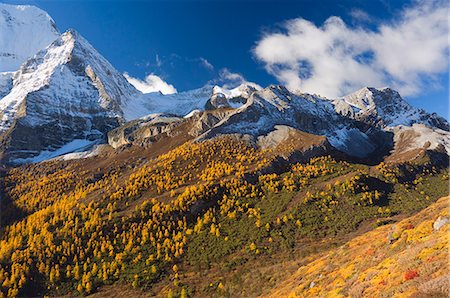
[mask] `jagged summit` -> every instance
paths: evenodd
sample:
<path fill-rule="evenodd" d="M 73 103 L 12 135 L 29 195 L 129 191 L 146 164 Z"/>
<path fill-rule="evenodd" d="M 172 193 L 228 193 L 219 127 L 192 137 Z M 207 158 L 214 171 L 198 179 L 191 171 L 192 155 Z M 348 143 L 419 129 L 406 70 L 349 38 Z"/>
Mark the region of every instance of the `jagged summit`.
<path fill-rule="evenodd" d="M 0 72 L 12 71 L 16 71 L 23 62 L 40 50 L 43 49 L 59 36 L 59 32 L 52 18 L 44 11 L 34 6 L 22 5 L 12 5 L 0 3 Z"/>
<path fill-rule="evenodd" d="M 103 138 L 103 134 L 123 122 L 123 113 L 120 107 L 128 100 L 140 93 L 126 81 L 126 79 L 79 34 L 72 29 L 63 34 L 45 49 L 39 52 L 23 64 L 13 77 L 13 86 L 9 94 L 0 101 L 1 118 L 0 129 L 3 133 L 3 143 L 8 149 L 8 156 L 22 157 L 33 156 L 44 150 L 52 150 L 76 139 L 88 139 L 92 141 L 96 139 Z"/>
<path fill-rule="evenodd" d="M 245 134 L 257 138 L 273 132 L 282 134 L 283 130 L 276 130 L 275 127 L 281 125 L 290 127 L 308 133 L 327 137 L 332 146 L 350 155 L 362 157 L 367 156 L 379 147 L 377 143 L 378 138 L 377 129 L 369 132 L 357 128 L 352 120 L 341 115 L 336 112 L 333 103 L 328 100 L 309 94 L 293 94 L 286 87 L 278 85 L 273 85 L 253 92 L 248 98 L 245 104 L 231 112 L 226 114 L 222 119 L 199 137 L 201 139 L 209 138 L 223 134 Z"/>
<path fill-rule="evenodd" d="M 381 127 L 393 127 L 399 125 L 404 125 L 409 126 L 415 123 L 423 123 L 431 126 L 435 126 L 442 129 L 449 129 L 448 124 L 445 120 L 434 113 L 430 115 L 423 110 L 413 107 L 401 97 L 398 92 L 388 87 L 381 88 L 365 87 L 361 89 L 341 98 L 332 100 L 334 103 L 338 112 L 348 117 L 367 123 Z"/>
<path fill-rule="evenodd" d="M 0 101 L 0 108 L 3 112 L 0 128 L 5 131 L 15 119 L 15 113 L 19 118 L 24 116 L 31 117 L 36 111 L 39 115 L 34 119 L 30 119 L 29 123 L 36 125 L 46 120 L 45 114 L 58 106 L 62 108 L 61 113 L 69 113 L 78 108 L 88 110 L 91 105 L 98 105 L 108 113 L 121 115 L 120 104 L 137 92 L 110 63 L 97 52 L 83 37 L 73 30 L 69 30 L 63 34 L 44 50 L 39 52 L 32 58 L 23 64 L 13 77 L 13 87 L 10 93 Z M 30 92 L 35 98 L 37 92 L 46 95 L 46 101 L 40 101 L 41 108 L 37 111 L 29 109 L 19 109 L 20 105 L 26 102 L 31 104 Z"/>

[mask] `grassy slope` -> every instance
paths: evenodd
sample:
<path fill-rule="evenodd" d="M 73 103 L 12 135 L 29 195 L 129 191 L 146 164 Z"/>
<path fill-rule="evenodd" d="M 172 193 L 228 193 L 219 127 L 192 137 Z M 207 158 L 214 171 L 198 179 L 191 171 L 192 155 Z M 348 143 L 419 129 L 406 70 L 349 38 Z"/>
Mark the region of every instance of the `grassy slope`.
<path fill-rule="evenodd" d="M 449 291 L 449 277 L 448 250 L 450 225 L 446 224 L 438 230 L 433 230 L 433 223 L 440 217 L 450 217 L 449 211 L 450 197 L 444 197 L 424 210 L 395 224 L 386 225 L 364 234 L 348 242 L 344 245 L 320 255 L 313 261 L 302 266 L 289 278 L 272 289 L 268 296 L 274 297 L 289 296 L 342 297 L 346 296 L 359 297 L 407 297 L 411 295 L 415 297 L 448 297 Z"/>

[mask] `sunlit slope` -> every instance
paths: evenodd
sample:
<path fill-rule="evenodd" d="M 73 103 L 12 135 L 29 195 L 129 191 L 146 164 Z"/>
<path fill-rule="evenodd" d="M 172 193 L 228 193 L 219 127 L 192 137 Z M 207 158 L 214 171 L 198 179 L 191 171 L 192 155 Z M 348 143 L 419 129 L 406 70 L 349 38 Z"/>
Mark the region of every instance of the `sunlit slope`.
<path fill-rule="evenodd" d="M 448 297 L 450 277 L 449 262 L 449 212 L 450 196 L 441 199 L 416 215 L 403 220 L 398 223 L 384 226 L 371 231 L 348 242 L 344 245 L 325 253 L 319 258 L 299 268 L 295 274 L 284 282 L 275 287 L 268 296 L 273 297 L 349 297 Z"/>
<path fill-rule="evenodd" d="M 430 163 L 368 166 L 335 159 L 329 156 L 313 157 L 306 162 L 290 164 L 280 159 L 276 152 L 258 149 L 239 138 L 228 136 L 200 142 L 154 144 L 149 150 L 131 148 L 79 161 L 56 161 L 19 167 L 2 172 L 2 187 L 0 241 L 0 296 L 78 296 L 96 293 L 139 291 L 150 296 L 186 296 L 195 297 L 215 296 L 252 297 L 267 294 L 299 268 L 326 252 L 377 226 L 399 220 L 421 210 L 448 193 L 448 177 L 446 169 Z M 294 145 L 289 144 L 283 154 L 288 155 Z"/>

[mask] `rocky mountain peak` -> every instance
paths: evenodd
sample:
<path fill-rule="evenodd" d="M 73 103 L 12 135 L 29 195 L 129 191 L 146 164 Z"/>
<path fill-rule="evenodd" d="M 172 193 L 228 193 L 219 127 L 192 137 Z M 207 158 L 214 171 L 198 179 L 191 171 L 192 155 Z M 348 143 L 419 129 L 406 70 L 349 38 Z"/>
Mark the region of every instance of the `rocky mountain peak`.
<path fill-rule="evenodd" d="M 408 103 L 401 98 L 400 94 L 396 91 L 388 87 L 382 88 L 365 87 L 361 89 L 348 95 L 343 97 L 346 102 L 362 110 L 366 109 L 366 110 L 375 108 L 379 109 L 383 109 L 386 105 L 397 105 L 399 104 L 406 107 L 410 107 Z"/>
<path fill-rule="evenodd" d="M 12 89 L 0 102 L 0 128 L 3 133 L 3 141 L 8 156 L 16 158 L 28 158 L 37 155 L 44 150 L 54 150 L 74 140 L 89 140 L 93 142 L 105 137 L 106 132 L 124 122 L 122 106 L 140 94 L 124 77 L 79 34 L 73 30 L 69 30 L 60 36 L 45 49 L 39 52 L 24 63 L 14 75 Z"/>
<path fill-rule="evenodd" d="M 349 118 L 371 125 L 384 128 L 387 127 L 394 127 L 400 125 L 404 125 L 409 126 L 415 123 L 422 123 L 431 126 L 435 126 L 439 128 L 448 130 L 448 124 L 446 120 L 433 113 L 433 114 L 426 113 L 425 111 L 411 106 L 408 102 L 403 99 L 398 92 L 390 88 L 381 88 L 365 87 L 344 97 L 331 100 L 333 103 L 337 112 Z"/>

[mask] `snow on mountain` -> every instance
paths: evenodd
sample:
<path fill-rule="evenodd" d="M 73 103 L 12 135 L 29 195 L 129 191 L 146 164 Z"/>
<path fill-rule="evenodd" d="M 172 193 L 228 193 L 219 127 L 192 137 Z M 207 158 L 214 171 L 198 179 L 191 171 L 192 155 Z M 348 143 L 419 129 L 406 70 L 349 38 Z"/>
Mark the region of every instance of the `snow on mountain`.
<path fill-rule="evenodd" d="M 51 159 L 56 157 L 70 153 L 75 153 L 82 152 L 86 149 L 91 148 L 97 142 L 84 139 L 74 139 L 61 147 L 55 150 L 51 151 L 45 150 L 40 152 L 37 156 L 26 158 L 17 158 L 12 162 L 16 164 L 29 163 L 36 163 Z"/>
<path fill-rule="evenodd" d="M 434 150 L 439 149 L 440 145 L 450 157 L 450 132 L 437 128 L 429 127 L 423 124 L 418 124 L 416 123 L 411 126 L 406 126 L 400 125 L 394 128 L 389 129 L 394 133 L 395 148 L 393 149 L 397 152 L 406 152 L 410 150 L 424 148 L 430 150 Z"/>
<path fill-rule="evenodd" d="M 423 110 L 415 108 L 410 105 L 402 98 L 398 92 L 389 88 L 376 88 L 366 87 L 344 97 L 332 100 L 336 107 L 336 111 L 347 117 L 360 121 L 381 127 L 394 127 L 400 125 L 410 126 L 415 123 L 422 123 L 431 126 L 435 126 L 441 128 L 448 128 L 448 123 L 442 118 L 434 114 L 428 114 Z"/>
<path fill-rule="evenodd" d="M 12 71 L 16 71 L 22 63 L 39 51 L 43 49 L 58 37 L 59 33 L 53 20 L 45 11 L 33 6 L 15 5 L 11 5 L 0 3 L 0 72 Z"/>
<path fill-rule="evenodd" d="M 249 82 L 245 82 L 234 88 L 229 89 L 224 86 L 214 86 L 212 90 L 212 94 L 210 100 L 206 103 L 205 108 L 209 110 L 219 108 L 238 108 L 242 106 L 250 96 L 254 92 L 262 89 L 259 85 Z"/>
<path fill-rule="evenodd" d="M 211 87 L 207 86 L 201 88 L 183 92 L 165 95 L 159 92 L 155 92 L 144 94 L 137 96 L 132 100 L 123 103 L 121 106 L 125 120 L 130 121 L 152 114 L 165 113 L 176 114 L 182 116 L 187 114 L 195 109 L 203 110 L 205 104 L 211 95 Z"/>
<path fill-rule="evenodd" d="M 0 100 L 0 130 L 3 134 L 1 140 L 2 144 L 6 149 L 8 156 L 18 158 L 26 158 L 39 155 L 42 150 L 53 151 L 76 139 L 86 139 L 91 141 L 96 139 L 103 138 L 105 133 L 123 122 L 123 114 L 120 107 L 132 98 L 140 96 L 141 93 L 128 83 L 121 73 L 117 72 L 110 63 L 95 50 L 86 40 L 72 29 L 63 34 L 44 50 L 39 52 L 20 67 L 13 77 L 13 86 L 9 94 Z"/>
<path fill-rule="evenodd" d="M 348 154 L 360 157 L 367 156 L 377 148 L 377 128 L 369 132 L 361 130 L 354 126 L 354 122 L 336 112 L 333 103 L 328 100 L 308 94 L 296 94 L 292 93 L 282 86 L 272 86 L 253 92 L 249 97 L 245 104 L 228 114 L 212 128 L 199 137 L 199 139 L 210 138 L 222 134 L 246 134 L 256 137 L 262 136 L 272 132 L 277 125 L 285 125 L 312 134 L 326 136 L 332 146 Z"/>
<path fill-rule="evenodd" d="M 197 89 L 165 95 L 159 92 L 146 93 L 135 97 L 131 100 L 123 103 L 121 107 L 125 120 L 129 121 L 143 117 L 150 114 L 163 113 L 175 114 L 181 116 L 185 116 L 195 110 L 204 110 L 208 101 L 215 96 L 220 96 L 229 99 L 239 97 L 247 98 L 251 93 L 261 87 L 253 83 L 247 83 L 231 89 L 223 87 L 207 85 Z M 233 107 L 241 106 L 243 104 L 237 104 L 232 102 Z"/>

